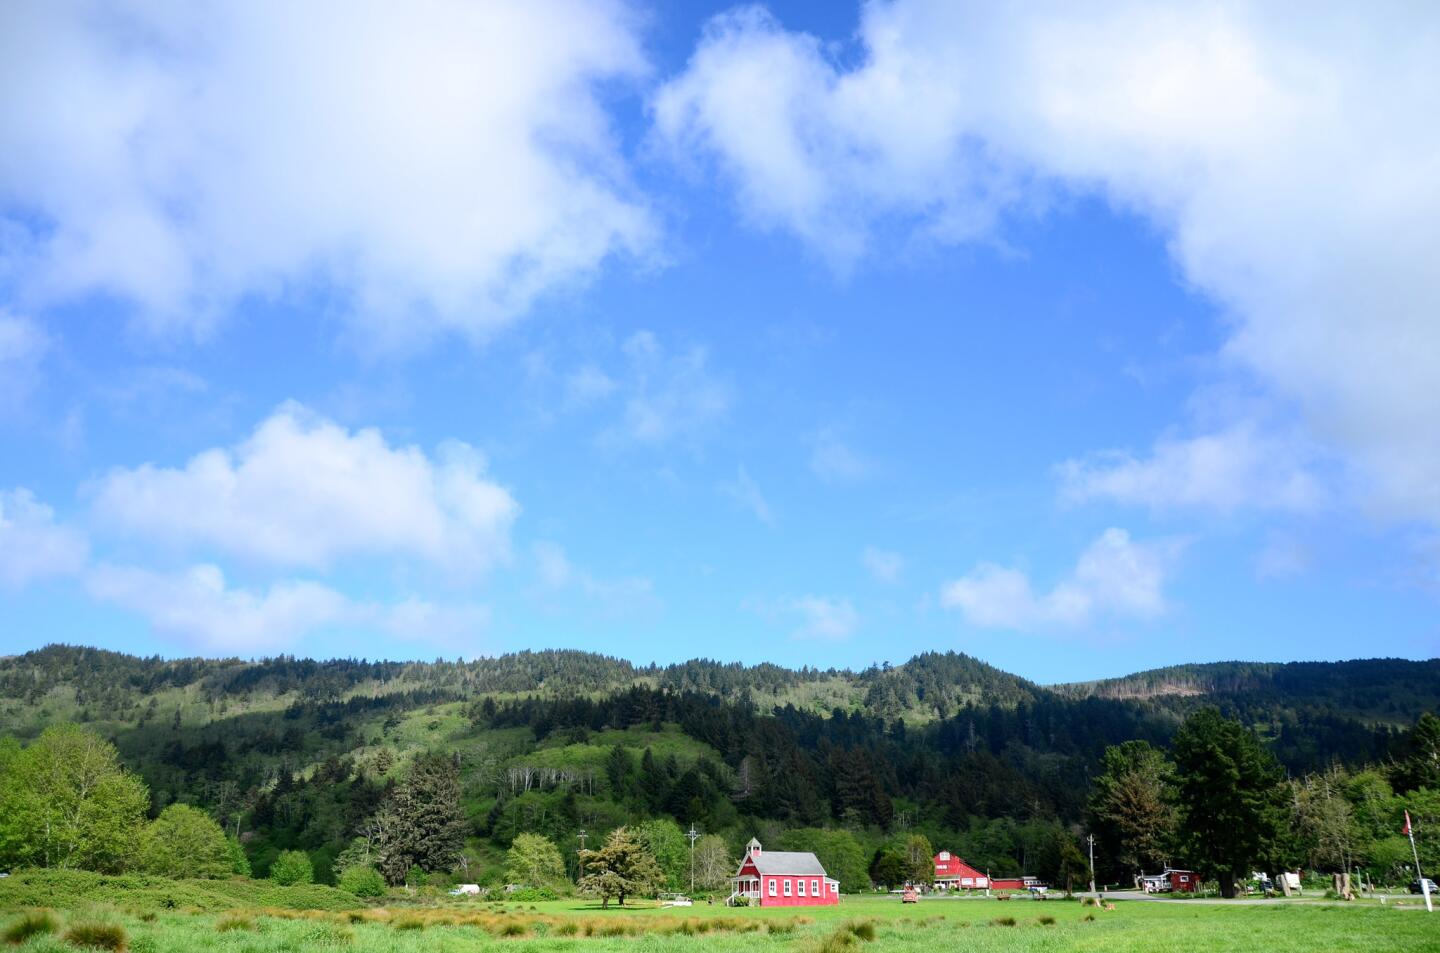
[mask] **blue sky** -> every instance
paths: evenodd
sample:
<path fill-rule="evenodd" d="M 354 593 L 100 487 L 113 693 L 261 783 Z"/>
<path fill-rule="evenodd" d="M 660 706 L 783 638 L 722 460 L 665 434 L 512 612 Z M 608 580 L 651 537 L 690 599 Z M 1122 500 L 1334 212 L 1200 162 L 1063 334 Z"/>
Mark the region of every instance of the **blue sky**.
<path fill-rule="evenodd" d="M 1340 6 L 1299 27 L 1262 6 L 888 4 L 650 5 L 554 1 L 524 5 L 350 6 L 8 5 L 0 17 L 0 652 L 66 641 L 149 654 L 449 657 L 566 646 L 664 662 L 693 657 L 851 667 L 954 648 L 1042 682 L 1082 679 L 1186 661 L 1436 655 L 1440 565 L 1440 303 L 1436 16 L 1401 4 L 1356 21 Z"/>

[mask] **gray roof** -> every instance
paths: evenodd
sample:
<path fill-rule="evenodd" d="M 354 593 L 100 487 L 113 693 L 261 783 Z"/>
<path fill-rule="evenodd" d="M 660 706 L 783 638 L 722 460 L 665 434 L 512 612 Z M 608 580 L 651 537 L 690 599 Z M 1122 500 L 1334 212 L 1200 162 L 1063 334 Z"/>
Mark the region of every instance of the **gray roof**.
<path fill-rule="evenodd" d="M 825 872 L 816 855 L 810 852 L 787 852 L 763 850 L 757 854 L 752 854 L 750 859 L 754 860 L 758 873 L 765 874 L 812 876 L 825 876 Z"/>

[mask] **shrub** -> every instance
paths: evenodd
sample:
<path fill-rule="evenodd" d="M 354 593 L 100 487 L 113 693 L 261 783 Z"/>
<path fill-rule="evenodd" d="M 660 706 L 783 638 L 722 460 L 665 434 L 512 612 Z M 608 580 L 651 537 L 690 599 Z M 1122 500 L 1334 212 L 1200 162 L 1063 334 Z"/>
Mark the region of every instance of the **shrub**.
<path fill-rule="evenodd" d="M 513 921 L 505 924 L 500 928 L 499 935 L 505 937 L 511 937 L 524 936 L 527 931 L 527 927 L 525 923 L 517 921 Z"/>
<path fill-rule="evenodd" d="M 103 949 L 122 953 L 126 950 L 128 937 L 124 928 L 117 924 L 99 923 L 80 923 L 71 926 L 65 933 L 65 939 L 73 945 Z"/>
<path fill-rule="evenodd" d="M 1056 920 L 1054 916 L 1045 915 L 1038 918 L 1037 922 L 1041 925 L 1049 926 L 1055 924 Z"/>
<path fill-rule="evenodd" d="M 338 887 L 359 897 L 372 898 L 384 897 L 386 890 L 386 885 L 383 878 L 375 868 L 367 866 L 352 866 L 342 871 L 338 880 Z"/>
<path fill-rule="evenodd" d="M 1088 913 L 1082 918 L 1084 922 L 1094 922 L 1096 918 L 1093 913 Z"/>
<path fill-rule="evenodd" d="M 313 867 L 307 854 L 303 851 L 289 850 L 281 853 L 271 866 L 270 877 L 279 886 L 289 886 L 297 884 L 309 884 L 313 882 Z"/>
<path fill-rule="evenodd" d="M 1014 927 L 1017 922 L 1015 917 L 1011 916 L 994 918 L 990 921 L 992 926 L 997 926 Z"/>
<path fill-rule="evenodd" d="M 579 929 L 579 925 L 573 921 L 566 921 L 559 924 L 555 929 L 556 936 L 575 936 Z"/>
<path fill-rule="evenodd" d="M 786 935 L 793 933 L 796 928 L 794 921 L 773 921 L 768 924 L 767 930 L 769 934 Z"/>
<path fill-rule="evenodd" d="M 24 915 L 7 926 L 2 935 L 7 943 L 18 945 L 35 936 L 55 933 L 60 926 L 52 913 L 42 911 Z"/>

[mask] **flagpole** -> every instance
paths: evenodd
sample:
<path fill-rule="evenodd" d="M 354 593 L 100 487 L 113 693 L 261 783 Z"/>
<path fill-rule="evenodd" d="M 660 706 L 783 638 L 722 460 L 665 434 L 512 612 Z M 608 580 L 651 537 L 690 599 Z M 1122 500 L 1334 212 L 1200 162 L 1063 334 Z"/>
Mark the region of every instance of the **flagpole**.
<path fill-rule="evenodd" d="M 1410 841 L 1415 862 L 1416 876 L 1420 883 L 1427 911 L 1434 912 L 1428 883 L 1422 872 L 1418 856 L 1418 850 L 1415 845 L 1414 834 L 1407 810 L 1405 816 L 1405 831 Z"/>

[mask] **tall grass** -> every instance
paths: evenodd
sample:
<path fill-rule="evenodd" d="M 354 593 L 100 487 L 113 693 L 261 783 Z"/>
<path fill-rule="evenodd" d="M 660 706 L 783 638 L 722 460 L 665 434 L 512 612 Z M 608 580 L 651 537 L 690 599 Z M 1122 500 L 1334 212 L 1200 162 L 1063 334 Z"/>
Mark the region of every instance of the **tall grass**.
<path fill-rule="evenodd" d="M 6 926 L 3 932 L 3 940 L 10 944 L 18 945 L 36 936 L 55 933 L 59 928 L 59 924 L 55 916 L 47 911 L 40 911 L 25 914 Z"/>
<path fill-rule="evenodd" d="M 68 928 L 65 934 L 66 941 L 76 946 L 107 950 L 117 953 L 124 953 L 128 945 L 128 934 L 120 924 L 108 923 L 90 922 L 74 924 Z"/>

